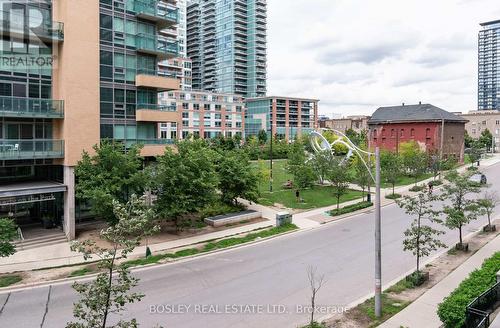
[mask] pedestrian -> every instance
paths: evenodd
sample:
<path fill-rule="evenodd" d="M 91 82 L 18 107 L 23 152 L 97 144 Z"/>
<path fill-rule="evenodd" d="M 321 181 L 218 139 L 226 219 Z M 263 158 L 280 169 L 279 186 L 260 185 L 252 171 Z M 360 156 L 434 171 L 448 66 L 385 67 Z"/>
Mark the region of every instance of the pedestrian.
<path fill-rule="evenodd" d="M 433 189 L 433 181 L 431 181 L 428 183 L 428 187 L 429 193 L 430 194 L 432 195 Z"/>
<path fill-rule="evenodd" d="M 300 193 L 298 189 L 297 189 L 295 193 L 296 199 L 298 204 L 300 201 Z"/>

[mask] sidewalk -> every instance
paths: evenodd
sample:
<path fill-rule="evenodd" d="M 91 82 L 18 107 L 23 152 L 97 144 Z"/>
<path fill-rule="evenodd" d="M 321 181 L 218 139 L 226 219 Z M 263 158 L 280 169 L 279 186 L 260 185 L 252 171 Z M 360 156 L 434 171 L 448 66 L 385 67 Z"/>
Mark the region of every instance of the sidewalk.
<path fill-rule="evenodd" d="M 417 327 L 436 328 L 440 327 L 442 323 L 436 313 L 438 304 L 456 288 L 464 279 L 468 277 L 469 273 L 480 267 L 485 259 L 490 257 L 496 252 L 500 250 L 500 236 L 497 237 L 484 246 L 461 265 L 447 276 L 441 281 L 404 309 L 386 322 L 379 326 L 383 328 L 398 328 L 402 327 L 417 328 Z"/>
<path fill-rule="evenodd" d="M 42 247 L 20 251 L 9 257 L 5 258 L 0 258 L 0 273 L 31 270 L 40 268 L 74 264 L 85 262 L 81 254 L 70 251 L 70 242 L 68 242 Z M 184 247 L 214 239 L 218 239 L 248 232 L 258 229 L 274 226 L 274 221 L 267 220 L 261 222 L 228 229 L 201 235 L 150 245 L 149 246 L 152 252 L 163 251 L 176 248 Z M 135 249 L 130 257 L 144 255 L 146 251 L 146 246 L 140 246 Z"/>

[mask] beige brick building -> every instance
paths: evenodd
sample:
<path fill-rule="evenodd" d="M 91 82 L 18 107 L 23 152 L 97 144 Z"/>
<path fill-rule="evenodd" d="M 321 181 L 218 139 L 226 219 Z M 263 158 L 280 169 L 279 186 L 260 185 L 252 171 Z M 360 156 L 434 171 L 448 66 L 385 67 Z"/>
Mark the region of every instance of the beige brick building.
<path fill-rule="evenodd" d="M 368 129 L 368 121 L 370 118 L 370 116 L 356 115 L 358 116 L 349 116 L 339 119 L 330 119 L 322 121 L 320 127 L 334 129 L 339 131 L 345 133 L 346 130 L 351 129 L 359 133 L 360 132 Z"/>
<path fill-rule="evenodd" d="M 460 115 L 469 121 L 465 127 L 468 134 L 472 137 L 476 139 L 480 137 L 482 132 L 487 129 L 492 133 L 495 146 L 495 151 L 498 151 L 500 148 L 500 111 L 492 110 L 483 110 L 479 111 L 471 111 L 466 114 L 462 114 Z"/>

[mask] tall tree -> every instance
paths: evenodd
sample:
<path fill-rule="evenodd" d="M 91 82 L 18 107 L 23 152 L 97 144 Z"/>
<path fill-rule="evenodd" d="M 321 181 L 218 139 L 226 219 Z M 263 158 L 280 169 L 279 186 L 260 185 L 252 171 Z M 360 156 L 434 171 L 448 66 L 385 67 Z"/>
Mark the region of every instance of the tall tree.
<path fill-rule="evenodd" d="M 132 195 L 126 205 L 114 200 L 112 203 L 114 214 L 117 220 L 115 224 L 100 232 L 101 238 L 110 243 L 111 248 L 103 248 L 96 245 L 94 241 L 74 242 L 71 246 L 72 251 L 80 251 L 86 260 L 96 255 L 99 259 L 98 266 L 101 271 L 93 281 L 81 283 L 76 281 L 72 286 L 80 295 L 80 300 L 74 304 L 73 314 L 77 321 L 68 323 L 67 328 L 85 328 L 108 327 L 108 318 L 111 313 L 116 314 L 124 311 L 127 304 L 139 301 L 145 296 L 138 292 L 131 292 L 131 289 L 137 287 L 139 280 L 132 276 L 128 268 L 117 264 L 118 257 L 125 258 L 139 245 L 143 235 L 160 229 L 152 223 L 153 213 L 152 209 L 146 205 L 145 199 Z M 130 321 L 121 321 L 114 327 L 138 327 L 135 318 Z"/>
<path fill-rule="evenodd" d="M 404 231 L 405 238 L 403 241 L 403 250 L 411 252 L 416 258 L 416 275 L 420 276 L 420 258 L 431 255 L 431 252 L 446 246 L 436 237 L 445 233 L 433 228 L 429 225 L 423 224 L 422 220 L 427 220 L 431 223 L 438 222 L 442 222 L 439 218 L 440 212 L 434 209 L 432 204 L 437 198 L 424 191 L 417 194 L 417 197 L 404 196 L 403 199 L 397 201 L 398 206 L 404 210 L 406 214 L 410 215 L 413 219 L 410 228 Z"/>
<path fill-rule="evenodd" d="M 492 227 L 491 222 L 491 217 L 493 214 L 496 207 L 500 202 L 500 198 L 499 198 L 497 193 L 496 192 L 492 192 L 486 191 L 481 199 L 478 199 L 477 202 L 478 205 L 482 214 L 487 216 L 488 222 L 488 228 L 490 231 Z"/>
<path fill-rule="evenodd" d="M 482 131 L 478 141 L 482 146 L 482 148 L 489 150 L 492 148 L 493 142 L 493 136 L 489 129 L 486 129 Z"/>
<path fill-rule="evenodd" d="M 314 318 L 316 311 L 316 300 L 317 294 L 324 284 L 325 282 L 325 276 L 317 274 L 317 268 L 312 266 L 308 266 L 307 270 L 307 274 L 311 293 L 311 297 L 310 322 L 308 327 L 314 327 L 318 326 Z"/>
<path fill-rule="evenodd" d="M 402 173 L 402 162 L 400 157 L 397 153 L 389 151 L 382 151 L 380 158 L 381 170 L 381 174 L 382 180 L 388 183 L 392 186 L 392 194 L 395 195 L 395 186 L 401 177 Z"/>
<path fill-rule="evenodd" d="M 0 218 L 0 257 L 7 257 L 14 254 L 16 251 L 16 247 L 12 242 L 18 237 L 17 230 L 17 226 L 13 219 L 5 218 Z"/>
<path fill-rule="evenodd" d="M 259 192 L 258 189 L 258 173 L 254 167 L 253 168 L 246 154 L 241 151 L 231 151 L 225 153 L 220 159 L 217 168 L 219 179 L 218 189 L 219 189 L 222 195 L 222 200 L 227 203 L 232 203 L 237 204 L 237 198 L 239 197 L 250 201 L 257 202 Z"/>
<path fill-rule="evenodd" d="M 258 137 L 259 144 L 263 145 L 264 144 L 268 141 L 267 132 L 263 129 L 258 132 Z"/>
<path fill-rule="evenodd" d="M 478 193 L 481 188 L 469 180 L 470 174 L 460 174 L 456 171 L 452 171 L 447 174 L 445 178 L 449 182 L 443 186 L 444 192 L 443 190 L 442 198 L 449 201 L 450 204 L 445 204 L 443 210 L 446 217 L 444 224 L 450 229 L 457 229 L 459 233 L 459 244 L 461 248 L 463 244 L 462 233 L 463 226 L 473 220 L 477 219 L 480 213 L 480 209 L 477 203 L 477 201 L 467 198 L 468 195 Z"/>
<path fill-rule="evenodd" d="M 84 151 L 81 159 L 75 168 L 76 182 L 76 197 L 89 201 L 93 212 L 98 216 L 113 224 L 117 221 L 113 209 L 113 200 L 117 200 L 122 203 L 126 202 L 131 194 L 142 194 L 144 190 L 145 184 L 146 176 L 142 170 L 142 160 L 140 156 L 140 147 L 134 146 L 126 150 L 122 144 L 114 143 L 107 141 L 103 141 L 100 146 L 94 145 L 95 154 L 91 156 L 88 152 Z"/>
<path fill-rule="evenodd" d="M 370 183 L 372 179 L 372 178 L 367 168 L 360 157 L 356 156 L 353 161 L 352 164 L 354 168 L 355 173 L 354 175 L 353 182 L 357 184 L 362 190 L 362 199 L 364 202 L 365 198 L 365 191 Z M 365 160 L 369 160 L 366 157 Z"/>
<path fill-rule="evenodd" d="M 333 160 L 333 156 L 330 151 L 324 150 L 326 151 L 315 152 L 311 159 L 312 166 L 314 171 L 318 177 L 319 183 L 323 184 L 325 179 L 326 179 Z"/>
<path fill-rule="evenodd" d="M 419 177 L 426 171 L 427 167 L 427 158 L 425 152 L 422 151 L 416 142 L 408 142 L 400 144 L 400 154 L 403 166 L 407 174 L 414 179 L 416 185 Z"/>
<path fill-rule="evenodd" d="M 183 141 L 178 143 L 178 150 L 175 154 L 171 149 L 168 149 L 163 156 L 158 157 L 157 173 L 153 182 L 153 189 L 157 194 L 157 200 L 155 204 L 159 214 L 165 218 L 172 221 L 177 229 L 180 230 L 190 225 L 192 221 L 186 215 L 190 213 L 198 212 L 214 201 L 217 197 L 216 188 L 218 184 L 218 178 L 214 162 L 217 156 L 215 152 L 205 146 L 201 139 L 192 141 Z"/>
<path fill-rule="evenodd" d="M 333 193 L 336 198 L 337 210 L 339 209 L 340 200 L 341 196 L 342 196 L 348 192 L 349 182 L 350 184 L 351 178 L 347 164 L 343 157 L 331 157 L 331 164 L 328 170 L 327 176 L 331 184 L 333 189 Z"/>

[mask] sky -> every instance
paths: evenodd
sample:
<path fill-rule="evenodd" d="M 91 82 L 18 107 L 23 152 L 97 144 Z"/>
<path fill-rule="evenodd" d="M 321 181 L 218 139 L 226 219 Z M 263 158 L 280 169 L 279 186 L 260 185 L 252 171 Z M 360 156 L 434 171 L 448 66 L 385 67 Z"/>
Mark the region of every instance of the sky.
<path fill-rule="evenodd" d="M 371 115 L 378 107 L 402 104 L 430 103 L 451 112 L 466 112 L 477 109 L 477 38 L 481 22 L 500 19 L 500 2 L 495 0 L 268 0 L 268 95 L 312 98 L 320 100 L 319 113 L 325 115 L 339 114 L 343 116 L 360 114 Z"/>

